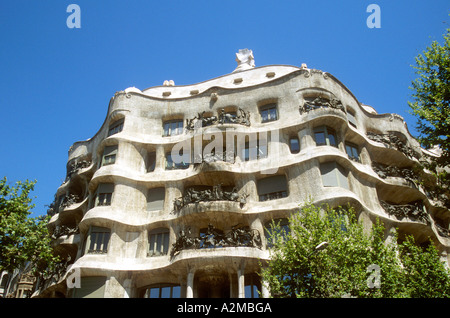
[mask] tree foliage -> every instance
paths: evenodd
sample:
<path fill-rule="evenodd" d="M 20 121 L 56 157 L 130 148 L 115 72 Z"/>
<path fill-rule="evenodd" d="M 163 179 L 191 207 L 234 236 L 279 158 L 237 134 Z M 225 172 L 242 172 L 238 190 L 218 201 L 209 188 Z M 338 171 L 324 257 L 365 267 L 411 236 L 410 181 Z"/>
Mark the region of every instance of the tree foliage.
<path fill-rule="evenodd" d="M 408 238 L 404 244 L 386 243 L 384 237 L 385 229 L 380 222 L 376 222 L 370 230 L 365 229 L 362 223 L 357 222 L 353 208 L 320 208 L 313 205 L 306 205 L 289 219 L 289 232 L 275 222 L 271 225 L 270 240 L 273 244 L 271 251 L 271 259 L 261 272 L 262 279 L 266 282 L 273 297 L 315 297 L 319 298 L 342 297 L 450 297 L 450 272 L 440 263 L 437 251 L 431 247 L 424 251 L 414 245 L 412 238 Z M 316 247 L 325 245 L 326 248 L 319 250 Z M 396 235 L 392 241 L 396 241 Z M 439 287 L 436 291 L 436 283 Z"/>
<path fill-rule="evenodd" d="M 30 215 L 33 207 L 32 200 L 29 196 L 34 189 L 35 181 L 20 181 L 16 182 L 15 186 L 9 186 L 6 177 L 0 180 L 0 271 L 6 270 L 11 272 L 15 269 L 22 267 L 26 262 L 33 262 L 35 271 L 43 271 L 59 259 L 54 256 L 51 246 L 51 240 L 47 229 L 48 217 L 39 217 L 31 218 Z"/>
<path fill-rule="evenodd" d="M 416 57 L 414 67 L 417 77 L 412 83 L 411 89 L 413 101 L 408 103 L 412 114 L 416 116 L 417 120 L 417 129 L 420 134 L 418 138 L 419 142 L 427 149 L 438 146 L 442 153 L 439 158 L 431 157 L 425 162 L 423 162 L 424 167 L 435 174 L 437 184 L 431 190 L 441 197 L 445 203 L 447 201 L 445 205 L 450 206 L 450 172 L 448 168 L 450 165 L 450 29 L 447 29 L 443 37 L 443 42 L 441 45 L 438 41 L 434 41 L 423 52 Z"/>

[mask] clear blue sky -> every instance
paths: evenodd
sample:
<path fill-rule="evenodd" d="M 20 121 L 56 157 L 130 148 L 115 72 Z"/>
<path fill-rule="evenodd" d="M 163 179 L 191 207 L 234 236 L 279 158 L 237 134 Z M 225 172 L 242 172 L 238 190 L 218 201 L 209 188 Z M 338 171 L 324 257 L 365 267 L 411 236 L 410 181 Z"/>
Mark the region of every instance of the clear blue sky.
<path fill-rule="evenodd" d="M 152 1 L 136 0 L 82 0 L 11 1 L 1 0 L 0 5 L 0 99 L 1 115 L 0 177 L 6 176 L 10 182 L 28 179 L 37 181 L 34 193 L 34 215 L 47 213 L 45 205 L 50 204 L 57 189 L 65 177 L 68 149 L 74 142 L 92 137 L 104 121 L 109 101 L 115 92 L 133 86 L 142 89 L 163 84 L 164 79 L 173 80 L 179 85 L 196 83 L 232 72 L 236 66 L 235 53 L 241 48 L 253 49 L 256 66 L 283 64 L 299 66 L 304 62 L 310 67 L 331 73 L 352 91 L 359 101 L 372 106 L 380 113 L 393 112 L 404 116 L 414 136 L 415 119 L 408 114 L 409 87 L 415 76 L 411 67 L 417 54 L 421 52 L 434 40 L 441 40 L 446 28 L 450 27 L 450 2 L 446 0 L 414 1 L 354 0 L 350 1 L 250 0 L 189 0 Z M 369 29 L 366 24 L 367 6 L 372 3 L 378 4 L 381 10 L 381 29 Z M 72 3 L 79 4 L 81 11 L 81 29 L 71 29 L 66 26 L 67 8 Z"/>

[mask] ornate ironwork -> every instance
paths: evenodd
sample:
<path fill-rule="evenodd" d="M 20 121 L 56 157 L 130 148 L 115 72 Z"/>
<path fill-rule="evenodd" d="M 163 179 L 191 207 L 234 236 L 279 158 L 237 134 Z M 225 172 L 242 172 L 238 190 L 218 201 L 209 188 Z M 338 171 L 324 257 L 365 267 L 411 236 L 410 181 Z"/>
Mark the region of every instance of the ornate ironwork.
<path fill-rule="evenodd" d="M 174 210 L 178 211 L 187 204 L 194 203 L 213 201 L 230 201 L 239 202 L 242 207 L 246 202 L 247 194 L 239 194 L 236 188 L 234 188 L 230 191 L 224 191 L 221 184 L 219 184 L 214 186 L 210 189 L 200 190 L 195 190 L 194 188 L 190 188 L 186 190 L 183 196 L 174 200 Z"/>
<path fill-rule="evenodd" d="M 400 220 L 406 217 L 426 224 L 430 224 L 430 218 L 426 211 L 424 210 L 422 201 L 418 200 L 410 203 L 401 205 L 397 204 L 391 204 L 380 200 L 380 204 L 387 213 L 394 216 Z"/>
<path fill-rule="evenodd" d="M 235 124 L 239 124 L 247 126 L 250 126 L 250 113 L 247 111 L 242 110 L 244 109 L 238 108 L 238 114 L 234 115 L 230 113 L 226 113 L 224 109 L 221 110 L 219 114 L 219 123 L 222 124 L 228 124 L 226 123 Z"/>
<path fill-rule="evenodd" d="M 250 113 L 240 108 L 239 108 L 237 114 L 228 113 L 222 108 L 218 116 L 205 116 L 206 110 L 196 116 L 190 119 L 186 119 L 186 130 L 193 130 L 197 128 L 210 126 L 218 123 L 223 124 L 239 124 L 247 126 L 250 126 Z"/>
<path fill-rule="evenodd" d="M 207 230 L 199 235 L 198 237 L 192 237 L 190 228 L 187 229 L 188 235 L 184 230 L 180 230 L 179 235 L 175 243 L 172 244 L 172 248 L 170 254 L 171 258 L 183 250 L 188 249 L 217 248 L 220 247 L 251 247 L 262 248 L 262 243 L 259 231 L 255 229 L 251 229 L 247 226 L 239 226 L 239 224 L 232 226 L 231 230 L 224 234 L 222 230 L 217 229 L 211 224 L 209 224 Z"/>
<path fill-rule="evenodd" d="M 326 98 L 320 97 L 317 97 L 313 98 L 305 99 L 305 103 L 301 106 L 299 108 L 300 114 L 306 113 L 312 110 L 314 110 L 320 108 L 331 108 L 343 111 L 344 113 L 346 112 L 344 107 L 342 103 L 339 99 L 333 98 L 331 100 Z"/>
<path fill-rule="evenodd" d="M 77 224 L 75 227 L 71 227 L 64 225 L 57 225 L 52 235 L 51 236 L 52 239 L 56 239 L 64 235 L 68 235 L 77 234 L 79 233 L 79 229 Z"/>
<path fill-rule="evenodd" d="M 64 209 L 65 208 L 77 203 L 81 202 L 80 197 L 74 194 L 69 194 L 65 196 L 60 204 L 60 208 Z"/>
<path fill-rule="evenodd" d="M 186 119 L 186 129 L 190 130 L 194 130 L 195 128 L 206 127 L 215 124 L 218 120 L 217 116 L 208 116 L 210 117 L 204 116 L 204 115 L 206 111 L 201 112 L 203 113 L 198 113 L 198 115 L 191 119 Z"/>
<path fill-rule="evenodd" d="M 410 168 L 399 168 L 395 166 L 382 164 L 376 162 L 372 162 L 372 166 L 373 170 L 377 173 L 380 178 L 385 179 L 388 177 L 399 177 L 416 184 L 416 181 L 418 178 L 417 174 Z"/>
<path fill-rule="evenodd" d="M 67 176 L 65 181 L 67 182 L 71 177 L 71 176 L 77 172 L 82 169 L 88 168 L 91 165 L 92 161 L 90 160 L 80 160 L 82 161 L 72 163 L 68 168 Z"/>
<path fill-rule="evenodd" d="M 415 158 L 418 159 L 420 158 L 420 155 L 410 147 L 397 136 L 392 132 L 387 133 L 389 134 L 379 134 L 371 132 L 367 132 L 367 136 L 370 140 L 378 142 L 385 144 L 388 148 L 392 148 L 397 150 L 401 152 L 406 156 L 411 159 Z"/>

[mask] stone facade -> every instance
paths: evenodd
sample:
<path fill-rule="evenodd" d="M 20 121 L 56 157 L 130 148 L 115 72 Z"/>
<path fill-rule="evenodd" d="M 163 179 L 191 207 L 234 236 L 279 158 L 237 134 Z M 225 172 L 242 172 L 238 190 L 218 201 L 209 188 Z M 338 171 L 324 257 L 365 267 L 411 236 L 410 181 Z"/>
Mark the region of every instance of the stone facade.
<path fill-rule="evenodd" d="M 349 90 L 331 74 L 310 68 L 279 65 L 255 67 L 252 51 L 241 51 L 237 56 L 238 68 L 232 73 L 197 84 L 176 87 L 173 81 L 165 81 L 164 85 L 141 90 L 133 87 L 116 93 L 109 103 L 106 119 L 97 134 L 88 140 L 74 143 L 69 151 L 66 180 L 58 189 L 49 211 L 52 216 L 49 226 L 53 235 L 55 249 L 66 258 L 56 279 L 42 282 L 38 296 L 97 297 L 244 297 L 269 296 L 257 274 L 261 264 L 271 259 L 266 236 L 271 220 L 285 219 L 304 202 L 327 203 L 333 206 L 351 204 L 357 212 L 359 220 L 368 226 L 379 217 L 387 226 L 386 240 L 395 227 L 401 234 L 414 234 L 419 243 L 431 236 L 445 260 L 450 249 L 449 211 L 427 195 L 427 191 L 416 184 L 413 169 L 422 157 L 435 154 L 422 149 L 410 134 L 402 118 L 394 114 L 378 114 L 372 107 L 361 104 Z M 81 283 L 81 288 L 68 288 L 68 276 Z"/>

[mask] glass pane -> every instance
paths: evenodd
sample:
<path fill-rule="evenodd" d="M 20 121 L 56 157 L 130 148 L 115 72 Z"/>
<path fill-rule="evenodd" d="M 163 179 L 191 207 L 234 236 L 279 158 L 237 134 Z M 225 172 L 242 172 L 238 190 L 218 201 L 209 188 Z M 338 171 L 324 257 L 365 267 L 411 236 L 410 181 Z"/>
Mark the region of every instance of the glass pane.
<path fill-rule="evenodd" d="M 272 121 L 277 119 L 277 117 L 276 108 L 272 108 L 270 109 L 269 110 L 269 119 Z"/>
<path fill-rule="evenodd" d="M 180 298 L 181 296 L 181 287 L 179 286 L 175 286 L 173 287 L 172 288 L 172 298 Z"/>
<path fill-rule="evenodd" d="M 254 286 L 250 285 L 246 285 L 248 286 L 245 286 L 244 293 L 245 291 L 245 298 L 253 298 L 252 291 L 252 287 Z"/>
<path fill-rule="evenodd" d="M 158 288 L 151 288 L 150 291 L 150 298 L 159 298 L 159 293 L 160 289 Z"/>
<path fill-rule="evenodd" d="M 178 129 L 177 134 L 181 134 L 183 131 L 183 121 L 178 121 Z"/>
<path fill-rule="evenodd" d="M 328 136 L 329 145 L 336 147 L 337 145 L 335 135 L 333 133 L 329 133 Z"/>
<path fill-rule="evenodd" d="M 97 250 L 102 250 L 103 237 L 104 233 L 97 233 L 96 237 L 96 241 L 94 249 Z"/>
<path fill-rule="evenodd" d="M 162 252 L 165 256 L 168 252 L 169 240 L 169 233 L 165 233 L 163 235 L 163 239 L 162 243 L 163 245 Z"/>
<path fill-rule="evenodd" d="M 290 147 L 291 153 L 298 153 L 300 151 L 300 147 L 298 138 L 291 138 L 290 141 Z"/>
<path fill-rule="evenodd" d="M 359 156 L 357 148 L 352 148 L 353 159 L 354 158 L 358 160 L 359 158 Z"/>
<path fill-rule="evenodd" d="M 316 145 L 326 145 L 325 133 L 322 131 L 318 131 L 320 132 L 315 132 L 315 135 Z"/>
<path fill-rule="evenodd" d="M 169 298 L 171 297 L 170 292 L 171 291 L 171 287 L 167 286 L 169 287 L 162 287 L 161 290 L 161 297 L 159 298 Z"/>
<path fill-rule="evenodd" d="M 169 132 L 170 124 L 168 123 L 164 123 L 163 128 L 164 126 L 164 131 L 163 136 L 169 136 Z"/>
<path fill-rule="evenodd" d="M 155 254 L 155 250 L 156 246 L 155 247 L 156 239 L 156 235 L 151 235 L 150 238 L 149 249 L 150 255 L 154 255 Z"/>
<path fill-rule="evenodd" d="M 261 113 L 261 118 L 262 122 L 265 122 L 269 120 L 269 117 L 268 110 L 262 110 Z"/>
<path fill-rule="evenodd" d="M 95 250 L 95 246 L 97 237 L 97 233 L 91 233 L 90 240 L 89 251 Z"/>
<path fill-rule="evenodd" d="M 108 247 L 108 245 L 110 237 L 110 233 L 103 233 L 103 249 L 101 249 L 105 252 L 107 251 Z"/>
<path fill-rule="evenodd" d="M 162 236 L 163 234 L 161 233 L 156 235 L 156 246 L 155 251 L 156 253 L 154 254 L 159 255 L 162 253 L 160 253 L 162 245 Z"/>

